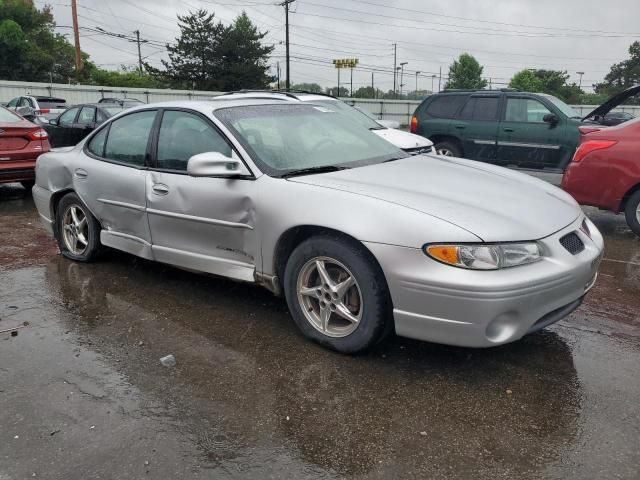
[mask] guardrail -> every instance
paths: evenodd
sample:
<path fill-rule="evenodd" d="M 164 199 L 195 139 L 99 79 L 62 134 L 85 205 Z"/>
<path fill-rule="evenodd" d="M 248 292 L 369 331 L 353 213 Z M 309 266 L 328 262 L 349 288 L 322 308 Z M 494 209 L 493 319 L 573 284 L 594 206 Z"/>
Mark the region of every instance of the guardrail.
<path fill-rule="evenodd" d="M 43 83 L 0 80 L 0 102 L 7 102 L 13 98 L 23 95 L 32 95 L 55 96 L 65 98 L 69 104 L 97 102 L 100 98 L 111 97 L 133 97 L 149 103 L 174 100 L 187 100 L 208 99 L 222 94 L 224 92 L 164 89 L 130 88 L 82 85 L 53 84 Z M 360 98 L 341 98 L 345 101 L 371 113 L 379 119 L 394 120 L 403 125 L 408 125 L 410 118 L 421 101 L 415 100 L 366 99 Z M 617 107 L 614 111 L 627 111 L 635 116 L 640 116 L 640 105 Z M 593 110 L 596 106 L 586 105 L 574 105 L 574 109 L 583 116 Z"/>

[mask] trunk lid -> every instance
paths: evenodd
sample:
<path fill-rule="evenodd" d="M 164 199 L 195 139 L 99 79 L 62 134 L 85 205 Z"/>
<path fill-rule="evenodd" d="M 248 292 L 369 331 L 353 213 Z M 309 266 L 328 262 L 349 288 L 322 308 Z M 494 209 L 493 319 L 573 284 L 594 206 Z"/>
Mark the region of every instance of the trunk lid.
<path fill-rule="evenodd" d="M 640 85 L 633 87 L 631 87 L 616 95 L 615 95 L 606 101 L 601 105 L 595 109 L 582 119 L 583 121 L 594 117 L 602 117 L 608 113 L 613 109 L 629 98 L 635 95 L 640 92 Z"/>

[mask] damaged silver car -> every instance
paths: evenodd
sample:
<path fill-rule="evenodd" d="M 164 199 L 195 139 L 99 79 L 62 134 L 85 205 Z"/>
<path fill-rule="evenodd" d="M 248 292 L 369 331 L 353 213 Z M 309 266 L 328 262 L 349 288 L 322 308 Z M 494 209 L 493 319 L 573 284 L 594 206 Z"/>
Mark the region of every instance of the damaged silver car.
<path fill-rule="evenodd" d="M 542 181 L 497 167 L 455 158 L 426 155 L 411 156 L 326 106 L 253 99 L 218 100 L 206 102 L 176 102 L 142 106 L 125 112 L 106 122 L 76 147 L 44 154 L 38 160 L 33 195 L 44 225 L 56 236 L 63 256 L 82 263 L 93 260 L 105 245 L 146 259 L 262 285 L 285 297 L 294 320 L 306 337 L 340 352 L 355 353 L 371 347 L 391 332 L 411 338 L 470 347 L 488 347 L 513 341 L 555 322 L 575 309 L 594 283 L 603 246 L 602 236 L 569 195 Z"/>

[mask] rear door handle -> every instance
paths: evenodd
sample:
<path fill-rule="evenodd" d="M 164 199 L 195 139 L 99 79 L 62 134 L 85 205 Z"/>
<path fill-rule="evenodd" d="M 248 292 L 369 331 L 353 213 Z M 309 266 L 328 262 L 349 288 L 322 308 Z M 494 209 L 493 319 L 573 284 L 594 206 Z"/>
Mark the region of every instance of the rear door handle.
<path fill-rule="evenodd" d="M 504 128 L 504 132 L 510 132 L 508 133 L 514 132 L 514 129 L 510 128 Z"/>
<path fill-rule="evenodd" d="M 158 195 L 167 195 L 169 192 L 169 188 L 167 185 L 158 183 L 160 184 L 154 184 L 152 187 L 153 192 Z"/>
<path fill-rule="evenodd" d="M 84 179 L 88 177 L 88 173 L 83 169 L 79 169 L 81 168 L 77 169 L 74 172 L 75 177 L 79 178 L 80 179 Z"/>
<path fill-rule="evenodd" d="M 457 129 L 465 129 L 466 127 L 466 125 L 458 124 L 454 126 Z"/>

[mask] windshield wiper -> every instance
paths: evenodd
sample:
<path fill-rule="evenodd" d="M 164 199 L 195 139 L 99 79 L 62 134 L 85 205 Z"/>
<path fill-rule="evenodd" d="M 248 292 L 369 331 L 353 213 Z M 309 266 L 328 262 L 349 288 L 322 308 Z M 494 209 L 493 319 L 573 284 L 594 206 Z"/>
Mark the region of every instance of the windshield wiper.
<path fill-rule="evenodd" d="M 326 166 L 308 167 L 308 168 L 293 170 L 286 172 L 281 175 L 281 178 L 285 178 L 302 175 L 332 172 L 338 171 L 346 169 L 346 167 L 337 166 L 333 165 L 328 165 Z"/>

